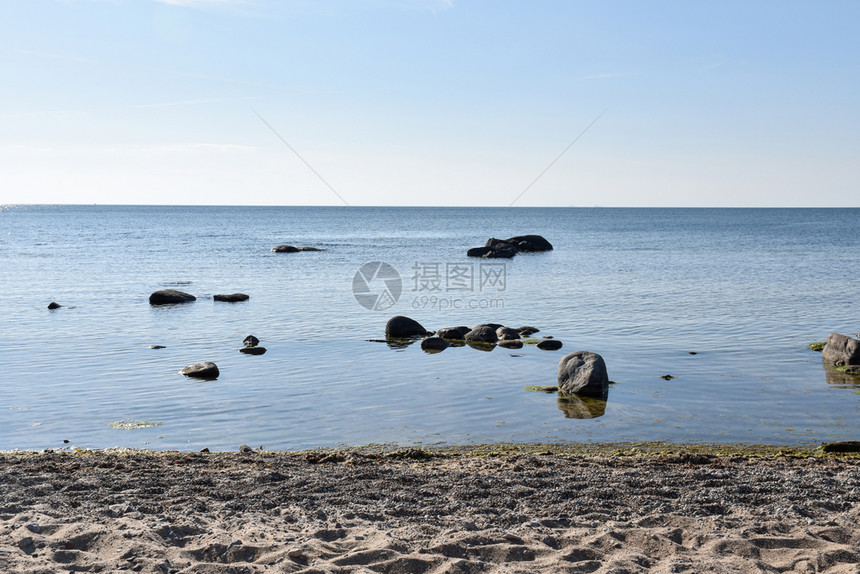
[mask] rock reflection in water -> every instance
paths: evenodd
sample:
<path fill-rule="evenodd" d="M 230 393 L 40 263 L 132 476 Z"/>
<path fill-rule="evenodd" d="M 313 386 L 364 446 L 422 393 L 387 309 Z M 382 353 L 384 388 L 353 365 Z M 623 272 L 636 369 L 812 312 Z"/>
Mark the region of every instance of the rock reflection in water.
<path fill-rule="evenodd" d="M 421 339 L 409 338 L 393 338 L 389 337 L 384 340 L 383 341 L 387 344 L 389 348 L 397 350 L 398 349 L 404 349 L 420 340 Z"/>
<path fill-rule="evenodd" d="M 822 363 L 825 373 L 827 385 L 832 385 L 838 388 L 855 389 L 860 388 L 860 375 L 851 374 L 841 371 L 832 363 L 825 359 L 822 359 Z"/>
<path fill-rule="evenodd" d="M 495 344 L 490 344 L 481 342 L 473 341 L 466 341 L 466 345 L 467 345 L 473 349 L 486 352 L 490 352 L 494 350 L 496 346 Z"/>
<path fill-rule="evenodd" d="M 607 402 L 606 398 L 587 397 L 574 395 L 568 395 L 560 393 L 557 398 L 557 402 L 558 408 L 564 413 L 565 418 L 586 419 L 596 418 L 604 415 Z"/>

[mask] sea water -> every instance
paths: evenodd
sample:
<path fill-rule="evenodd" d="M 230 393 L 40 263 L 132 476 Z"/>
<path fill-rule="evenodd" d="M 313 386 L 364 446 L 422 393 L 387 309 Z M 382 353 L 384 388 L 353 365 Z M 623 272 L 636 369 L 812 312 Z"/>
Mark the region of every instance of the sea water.
<path fill-rule="evenodd" d="M 235 450 L 240 444 L 275 449 L 379 443 L 418 445 L 500 442 L 604 442 L 629 441 L 811 443 L 855 437 L 860 413 L 860 379 L 833 372 L 808 345 L 835 331 L 854 336 L 860 331 L 858 209 L 359 208 L 342 207 L 1 206 L 0 225 L 0 449 L 138 447 L 142 448 Z M 435 354 L 382 342 L 386 321 L 395 314 L 412 317 L 429 329 L 494 322 L 514 327 L 532 325 L 564 343 L 561 351 L 455 348 Z M 559 358 L 578 349 L 601 354 L 613 383 L 606 404 L 566 403 L 555 395 L 526 391 L 529 385 L 555 385 Z M 467 258 L 466 250 L 497 238 L 532 233 L 544 235 L 555 250 L 500 260 Z M 368 310 L 358 274 L 383 264 L 397 274 L 368 282 L 367 292 L 387 295 Z M 147 296 L 168 287 L 195 294 L 194 303 L 151 307 Z M 215 361 L 222 374 L 214 381 L 187 379 L 177 371 L 197 361 Z M 255 357 L 237 352 L 247 334 L 256 335 L 268 352 Z M 246 292 L 250 300 L 233 304 L 213 301 L 212 294 Z M 317 247 L 317 252 L 271 253 L 278 244 Z M 51 300 L 64 307 L 48 311 Z"/>

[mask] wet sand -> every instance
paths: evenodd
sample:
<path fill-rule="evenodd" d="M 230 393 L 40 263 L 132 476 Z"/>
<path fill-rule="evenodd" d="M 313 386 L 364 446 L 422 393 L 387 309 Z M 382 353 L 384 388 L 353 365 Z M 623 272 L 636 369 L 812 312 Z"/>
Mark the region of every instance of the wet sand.
<path fill-rule="evenodd" d="M 171 572 L 194 573 L 300 572 L 462 573 L 485 572 L 860 572 L 860 459 L 855 455 L 837 457 L 814 451 L 735 453 L 724 450 L 591 447 L 583 449 L 549 446 L 511 447 L 492 446 L 437 450 L 358 449 L 293 453 L 154 453 L 87 451 L 0 455 L 0 572 Z"/>

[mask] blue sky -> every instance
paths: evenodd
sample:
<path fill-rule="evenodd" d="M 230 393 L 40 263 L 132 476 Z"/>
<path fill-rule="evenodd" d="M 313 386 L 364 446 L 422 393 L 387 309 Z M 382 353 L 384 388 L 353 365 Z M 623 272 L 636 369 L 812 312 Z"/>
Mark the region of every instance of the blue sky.
<path fill-rule="evenodd" d="M 860 33 L 860 1 L 653 1 L 281 0 L 0 0 L 0 203 L 71 203 L 336 205 L 651 206 L 860 206 Z"/>

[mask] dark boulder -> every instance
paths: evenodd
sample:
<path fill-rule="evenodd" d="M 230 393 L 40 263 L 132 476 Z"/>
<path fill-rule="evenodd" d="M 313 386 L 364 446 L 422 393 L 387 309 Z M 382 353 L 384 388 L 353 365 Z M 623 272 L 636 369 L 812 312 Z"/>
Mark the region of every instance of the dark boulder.
<path fill-rule="evenodd" d="M 450 343 L 443 338 L 437 337 L 430 337 L 422 340 L 421 345 L 422 350 L 426 351 L 435 352 L 441 351 L 445 349 L 450 346 Z"/>
<path fill-rule="evenodd" d="M 274 253 L 285 253 L 308 252 L 316 252 L 323 251 L 323 249 L 312 247 L 307 246 L 303 247 L 298 247 L 290 245 L 279 245 L 269 250 Z"/>
<path fill-rule="evenodd" d="M 437 336 L 446 339 L 453 339 L 460 340 L 464 339 L 465 334 L 469 332 L 471 328 L 464 326 L 454 327 L 444 328 L 437 331 Z"/>
<path fill-rule="evenodd" d="M 388 321 L 385 328 L 385 333 L 386 337 L 397 338 L 422 337 L 430 333 L 418 322 L 410 318 L 403 316 L 395 316 Z"/>
<path fill-rule="evenodd" d="M 270 251 L 273 253 L 292 253 L 299 252 L 299 248 L 289 245 L 279 245 L 274 247 Z"/>
<path fill-rule="evenodd" d="M 213 296 L 214 301 L 227 302 L 231 302 L 229 303 L 246 301 L 249 299 L 249 295 L 242 293 L 235 293 L 231 294 L 217 294 Z"/>
<path fill-rule="evenodd" d="M 492 249 L 487 247 L 478 247 L 474 248 L 467 249 L 467 257 L 484 257 L 492 251 Z"/>
<path fill-rule="evenodd" d="M 467 256 L 471 257 L 494 258 L 512 258 L 517 252 L 517 248 L 513 245 L 505 241 L 493 238 L 490 238 L 484 247 L 472 248 L 467 251 Z"/>
<path fill-rule="evenodd" d="M 497 326 L 486 324 L 488 325 L 481 325 L 477 326 L 464 335 L 464 339 L 468 342 L 491 343 L 495 343 L 498 341 L 498 337 L 496 333 Z"/>
<path fill-rule="evenodd" d="M 518 340 L 521 338 L 520 334 L 517 330 L 507 327 L 502 326 L 496 329 L 497 336 L 500 341 L 511 340 Z"/>
<path fill-rule="evenodd" d="M 557 350 L 563 347 L 563 342 L 553 339 L 544 339 L 537 343 L 537 348 L 544 350 Z"/>
<path fill-rule="evenodd" d="M 584 351 L 578 351 L 567 355 L 560 360 L 558 367 L 558 385 L 561 391 L 568 394 L 575 394 L 579 395 L 605 398 L 608 394 L 609 381 L 604 360 L 601 356 L 595 353 Z"/>
<path fill-rule="evenodd" d="M 530 326 L 524 326 L 517 329 L 521 337 L 527 337 L 540 331 L 540 330 L 534 327 Z"/>
<path fill-rule="evenodd" d="M 258 345 L 259 345 L 260 341 L 258 338 L 252 335 L 248 335 L 243 341 L 244 345 L 247 347 L 254 347 Z"/>
<path fill-rule="evenodd" d="M 195 296 L 188 293 L 172 289 L 166 289 L 157 291 L 151 294 L 149 298 L 149 304 L 154 305 L 176 304 L 189 302 L 197 300 Z"/>
<path fill-rule="evenodd" d="M 63 306 L 55 302 L 51 302 L 47 307 L 49 310 L 53 310 L 58 309 L 63 307 Z"/>
<path fill-rule="evenodd" d="M 822 354 L 823 358 L 838 366 L 849 365 L 860 365 L 860 341 L 851 337 L 832 332 L 828 337 L 826 345 L 822 350 Z"/>
<path fill-rule="evenodd" d="M 180 374 L 190 378 L 196 378 L 210 380 L 217 379 L 220 374 L 220 372 L 216 364 L 211 362 L 199 362 L 187 366 L 180 371 Z"/>
<path fill-rule="evenodd" d="M 511 258 L 519 252 L 535 252 L 548 251 L 553 249 L 552 245 L 544 238 L 539 235 L 525 235 L 521 236 L 516 236 L 506 240 L 502 240 L 491 237 L 483 247 L 472 248 L 467 251 L 467 256 L 471 257 L 494 258 Z"/>
<path fill-rule="evenodd" d="M 268 350 L 264 347 L 258 346 L 246 346 L 239 349 L 239 353 L 254 355 L 260 355 L 264 354 Z"/>
<path fill-rule="evenodd" d="M 553 247 L 548 240 L 539 235 L 526 235 L 522 236 L 515 236 L 504 241 L 515 246 L 520 252 L 539 252 L 553 250 Z"/>

